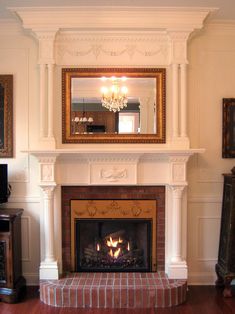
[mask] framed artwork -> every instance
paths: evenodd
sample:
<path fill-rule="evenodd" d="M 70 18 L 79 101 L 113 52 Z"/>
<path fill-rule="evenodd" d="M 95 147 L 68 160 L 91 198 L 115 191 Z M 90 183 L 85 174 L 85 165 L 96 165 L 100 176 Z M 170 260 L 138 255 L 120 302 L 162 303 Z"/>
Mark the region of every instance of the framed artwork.
<path fill-rule="evenodd" d="M 4 158 L 13 157 L 13 75 L 0 75 L 0 158 Z"/>
<path fill-rule="evenodd" d="M 223 98 L 223 126 L 222 147 L 222 157 L 225 158 L 235 158 L 235 98 Z"/>

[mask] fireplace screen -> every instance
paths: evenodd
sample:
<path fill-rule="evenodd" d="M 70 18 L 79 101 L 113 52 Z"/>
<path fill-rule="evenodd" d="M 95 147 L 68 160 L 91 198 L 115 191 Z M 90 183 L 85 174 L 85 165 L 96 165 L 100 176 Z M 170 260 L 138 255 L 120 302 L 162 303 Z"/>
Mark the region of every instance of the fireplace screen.
<path fill-rule="evenodd" d="M 151 219 L 75 219 L 76 241 L 76 271 L 151 271 Z"/>

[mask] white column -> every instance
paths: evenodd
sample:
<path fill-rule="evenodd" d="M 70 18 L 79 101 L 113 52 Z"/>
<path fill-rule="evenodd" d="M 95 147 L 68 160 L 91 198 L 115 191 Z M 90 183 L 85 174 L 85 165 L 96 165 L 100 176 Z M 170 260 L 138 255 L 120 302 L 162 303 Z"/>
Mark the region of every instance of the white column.
<path fill-rule="evenodd" d="M 176 262 L 180 262 L 182 261 L 181 250 L 181 227 L 182 229 L 181 223 L 181 219 L 182 219 L 181 215 L 182 197 L 182 193 L 184 189 L 184 187 L 178 187 L 173 186 L 172 188 L 173 194 L 172 215 L 172 223 L 173 221 L 172 228 L 172 240 L 173 238 L 172 245 L 172 251 L 171 262 L 175 263 Z"/>
<path fill-rule="evenodd" d="M 45 129 L 45 111 L 46 105 L 45 100 L 46 102 L 45 95 L 45 90 L 46 84 L 45 75 L 46 65 L 44 64 L 40 64 L 40 136 L 41 138 L 45 137 L 46 132 Z"/>
<path fill-rule="evenodd" d="M 168 274 L 169 278 L 176 279 L 187 279 L 188 274 L 186 261 L 182 258 L 182 197 L 185 186 L 176 186 L 172 185 L 171 188 L 172 192 L 171 219 L 171 248 L 170 259 L 168 269 Z"/>
<path fill-rule="evenodd" d="M 181 94 L 180 92 L 181 100 L 181 127 L 180 136 L 183 137 L 187 137 L 187 96 L 187 64 L 185 63 L 181 64 L 180 65 L 180 71 L 181 85 L 180 83 L 181 89 Z"/>
<path fill-rule="evenodd" d="M 53 102 L 54 84 L 54 64 L 48 64 L 48 136 L 49 138 L 53 138 L 54 137 L 53 132 Z"/>
<path fill-rule="evenodd" d="M 41 186 L 43 193 L 43 207 L 44 212 L 43 219 L 44 240 L 44 252 L 45 256 L 43 261 L 41 261 L 40 268 L 40 275 L 39 273 L 40 280 L 44 279 L 48 280 L 49 279 L 59 279 L 59 273 L 57 261 L 55 255 L 54 232 L 54 190 L 55 186 L 49 185 L 47 186 Z"/>
<path fill-rule="evenodd" d="M 44 214 L 44 225 L 45 245 L 45 257 L 44 261 L 47 262 L 55 262 L 54 243 L 54 199 L 53 201 L 54 195 L 54 186 L 41 186 L 41 187 L 43 191 Z"/>
<path fill-rule="evenodd" d="M 40 266 L 40 279 L 59 279 L 59 271 L 55 252 L 54 233 L 54 190 L 56 186 L 55 177 L 55 172 L 56 154 L 52 154 L 51 156 L 39 156 L 40 176 L 40 186 L 43 192 L 43 214 L 41 220 L 41 233 L 43 236 L 44 241 L 41 242 L 41 252 L 42 256 Z"/>
<path fill-rule="evenodd" d="M 174 138 L 178 137 L 179 133 L 179 90 L 179 67 L 177 63 L 173 63 L 175 64 L 172 64 L 172 122 L 173 138 Z"/>

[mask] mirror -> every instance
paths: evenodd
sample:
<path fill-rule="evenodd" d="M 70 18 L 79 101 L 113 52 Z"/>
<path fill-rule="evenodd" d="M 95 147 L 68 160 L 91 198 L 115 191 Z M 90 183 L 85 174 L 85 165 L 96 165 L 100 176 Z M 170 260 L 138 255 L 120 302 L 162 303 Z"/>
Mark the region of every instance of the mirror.
<path fill-rule="evenodd" d="M 63 143 L 165 143 L 165 69 L 150 68 L 102 69 L 95 69 L 89 68 L 85 69 L 65 68 L 62 71 L 62 133 Z"/>

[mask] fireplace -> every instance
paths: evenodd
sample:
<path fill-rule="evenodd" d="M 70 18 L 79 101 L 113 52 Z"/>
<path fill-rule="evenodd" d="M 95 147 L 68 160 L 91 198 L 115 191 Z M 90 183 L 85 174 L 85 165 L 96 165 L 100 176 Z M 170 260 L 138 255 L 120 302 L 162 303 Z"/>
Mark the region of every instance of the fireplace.
<path fill-rule="evenodd" d="M 87 187 L 81 186 L 62 186 L 62 245 L 63 271 L 68 272 L 72 271 L 77 272 L 95 271 L 110 272 L 143 272 L 164 270 L 165 264 L 165 211 L 165 187 L 141 186 L 130 186 L 126 187 L 116 186 L 91 186 Z M 114 254 L 118 254 L 117 259 Z"/>
<path fill-rule="evenodd" d="M 152 221 L 149 219 L 75 219 L 75 241 L 76 245 L 75 252 L 75 271 L 99 271 L 103 272 L 118 271 L 126 272 L 139 271 L 145 272 L 147 271 L 151 271 L 151 243 Z"/>

